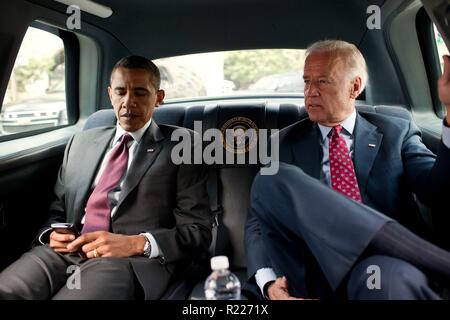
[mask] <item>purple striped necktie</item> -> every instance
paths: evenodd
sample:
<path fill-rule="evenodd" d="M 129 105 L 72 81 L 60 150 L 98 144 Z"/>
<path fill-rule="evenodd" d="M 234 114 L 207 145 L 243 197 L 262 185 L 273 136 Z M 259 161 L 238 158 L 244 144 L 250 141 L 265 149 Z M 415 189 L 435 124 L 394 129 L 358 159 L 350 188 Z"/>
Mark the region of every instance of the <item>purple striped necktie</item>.
<path fill-rule="evenodd" d="M 111 152 L 106 166 L 98 182 L 87 201 L 86 208 L 85 222 L 82 231 L 84 233 L 98 231 L 110 231 L 111 210 L 108 198 L 108 193 L 118 186 L 122 177 L 126 171 L 129 155 L 128 142 L 134 139 L 129 134 L 125 133 L 121 138 L 121 141 L 115 146 Z"/>

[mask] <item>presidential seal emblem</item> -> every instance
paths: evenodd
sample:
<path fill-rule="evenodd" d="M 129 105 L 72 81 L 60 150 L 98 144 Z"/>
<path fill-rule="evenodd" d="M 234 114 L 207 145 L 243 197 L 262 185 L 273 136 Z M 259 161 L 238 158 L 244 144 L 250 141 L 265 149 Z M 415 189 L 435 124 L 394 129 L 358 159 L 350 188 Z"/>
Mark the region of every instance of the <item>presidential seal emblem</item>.
<path fill-rule="evenodd" d="M 247 153 L 256 146 L 258 138 L 258 128 L 254 122 L 250 119 L 245 117 L 235 117 L 230 119 L 223 125 L 221 129 L 222 135 L 222 140 L 223 146 L 228 152 L 232 152 L 236 154 L 242 154 Z"/>

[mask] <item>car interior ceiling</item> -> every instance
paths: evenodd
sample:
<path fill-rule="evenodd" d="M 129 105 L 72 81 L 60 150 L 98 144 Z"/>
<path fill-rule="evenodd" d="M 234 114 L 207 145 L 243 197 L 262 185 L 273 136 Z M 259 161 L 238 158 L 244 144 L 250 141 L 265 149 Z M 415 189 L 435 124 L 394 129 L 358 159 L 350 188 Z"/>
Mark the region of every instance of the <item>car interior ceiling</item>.
<path fill-rule="evenodd" d="M 428 127 L 435 124 L 437 116 L 414 111 L 415 101 L 411 99 L 410 81 L 415 81 L 404 76 L 394 48 L 386 30 L 368 32 L 365 12 L 368 5 L 378 5 L 384 9 L 383 26 L 395 28 L 397 14 L 409 10 L 416 13 L 422 10 L 419 0 L 328 0 L 310 1 L 288 0 L 273 1 L 265 0 L 191 0 L 187 1 L 167 0 L 95 0 L 112 8 L 114 12 L 110 18 L 104 19 L 88 14 L 82 14 L 83 28 L 77 32 L 80 43 L 79 60 L 79 101 L 70 117 L 72 125 L 56 130 L 12 140 L 0 141 L 0 248 L 3 257 L 0 261 L 0 270 L 26 251 L 40 225 L 44 222 L 58 168 L 61 163 L 66 142 L 73 133 L 93 127 L 114 124 L 114 119 L 106 89 L 110 71 L 117 60 L 129 54 L 142 55 L 153 59 L 184 54 L 242 49 L 277 48 L 302 48 L 319 39 L 342 39 L 357 45 L 366 58 L 370 75 L 370 83 L 365 91 L 365 101 L 358 101 L 358 108 L 364 112 L 393 112 L 399 108 L 418 119 L 423 119 L 424 142 L 436 153 L 440 135 Z M 269 98 L 230 101 L 225 98 L 209 101 L 199 99 L 187 102 L 167 102 L 156 110 L 154 117 L 157 122 L 193 128 L 194 121 L 203 120 L 203 129 L 220 128 L 232 117 L 245 117 L 251 119 L 259 128 L 276 129 L 283 128 L 305 117 L 306 113 L 301 103 L 273 101 Z M 210 171 L 208 189 L 212 209 L 220 214 L 216 240 L 210 254 L 226 254 L 243 282 L 245 278 L 244 224 L 247 212 L 251 182 L 260 165 L 215 165 Z M 4 18 L 0 21 L 0 59 L 5 62 L 0 67 L 0 96 L 4 94 L 21 40 L 28 26 L 37 19 L 65 30 L 66 6 L 51 0 L 17 0 L 3 7 Z M 198 282 L 204 275 L 203 269 L 184 290 L 179 290 L 182 277 L 173 285 L 165 298 L 200 298 L 201 292 Z M 24 236 L 13 245 L 5 245 L 19 230 Z M 95 112 L 102 109 L 109 109 L 104 112 Z"/>

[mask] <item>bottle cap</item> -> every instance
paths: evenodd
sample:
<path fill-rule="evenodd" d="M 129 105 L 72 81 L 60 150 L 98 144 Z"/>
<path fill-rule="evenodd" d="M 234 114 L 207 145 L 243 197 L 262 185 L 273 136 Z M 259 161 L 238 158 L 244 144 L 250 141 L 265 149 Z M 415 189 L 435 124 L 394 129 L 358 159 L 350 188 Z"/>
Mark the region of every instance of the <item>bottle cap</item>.
<path fill-rule="evenodd" d="M 229 261 L 227 257 L 228 256 L 216 256 L 211 258 L 211 268 L 212 270 L 227 269 L 229 268 Z"/>

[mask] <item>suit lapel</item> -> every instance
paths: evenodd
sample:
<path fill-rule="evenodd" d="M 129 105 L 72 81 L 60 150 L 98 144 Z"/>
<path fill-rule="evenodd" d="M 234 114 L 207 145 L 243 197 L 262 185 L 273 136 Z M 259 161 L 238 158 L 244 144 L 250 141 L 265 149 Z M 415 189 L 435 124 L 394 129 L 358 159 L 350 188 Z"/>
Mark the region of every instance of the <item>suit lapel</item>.
<path fill-rule="evenodd" d="M 85 205 L 90 192 L 90 189 L 95 178 L 95 176 L 98 171 L 102 160 L 114 134 L 115 128 L 109 129 L 96 136 L 91 143 L 86 143 L 85 151 L 83 149 L 83 165 L 78 178 L 78 188 L 76 205 L 79 207 L 74 210 L 77 214 L 84 214 L 84 207 L 79 209 L 80 205 Z M 77 218 L 81 218 L 81 216 Z"/>
<path fill-rule="evenodd" d="M 379 150 L 382 140 L 383 135 L 377 131 L 377 127 L 372 124 L 358 114 L 357 115 L 354 139 L 355 143 L 354 154 L 354 158 L 355 170 L 360 190 L 362 195 L 365 195 L 366 191 L 367 180 L 375 159 Z"/>
<path fill-rule="evenodd" d="M 300 130 L 296 138 L 296 142 L 292 146 L 292 152 L 294 159 L 295 164 L 301 168 L 305 173 L 317 179 L 320 179 L 321 166 L 322 160 L 322 149 L 320 143 L 321 135 L 317 128 L 315 124 L 308 119 L 304 120 L 308 122 L 306 130 Z"/>
<path fill-rule="evenodd" d="M 153 119 L 150 126 L 142 138 L 142 139 L 137 147 L 136 155 L 131 164 L 123 185 L 123 186 L 117 206 L 117 210 L 123 201 L 138 184 L 149 168 L 154 162 L 162 148 L 162 144 L 158 142 L 164 139 L 164 135 Z M 113 218 L 117 217 L 117 213 Z"/>

